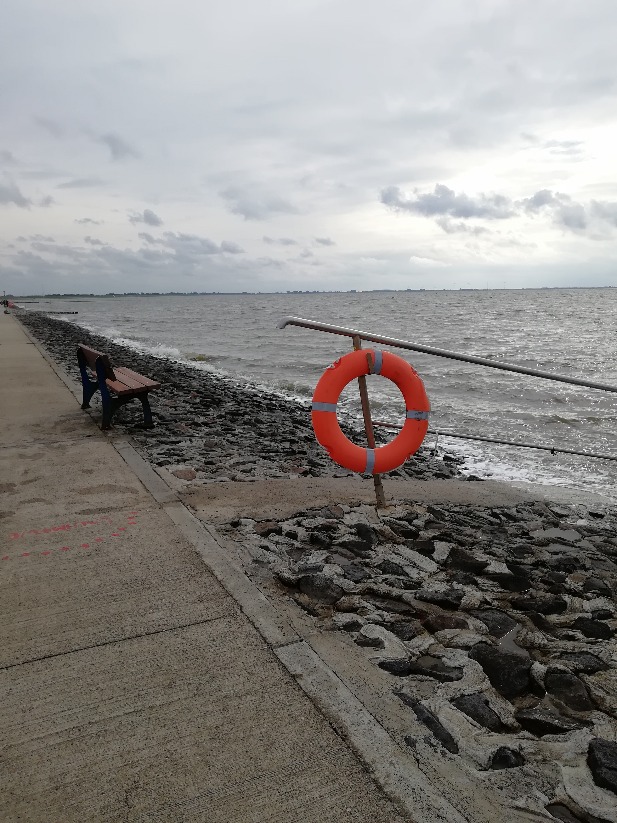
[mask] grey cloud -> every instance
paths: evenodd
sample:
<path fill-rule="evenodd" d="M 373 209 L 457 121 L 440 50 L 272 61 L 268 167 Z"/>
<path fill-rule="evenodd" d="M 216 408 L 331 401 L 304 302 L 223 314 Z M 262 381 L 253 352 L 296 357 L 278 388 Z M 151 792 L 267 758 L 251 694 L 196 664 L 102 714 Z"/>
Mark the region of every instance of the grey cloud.
<path fill-rule="evenodd" d="M 150 209 L 146 209 L 141 213 L 135 213 L 129 217 L 129 221 L 133 224 L 143 223 L 155 227 L 163 225 L 163 220 Z"/>
<path fill-rule="evenodd" d="M 543 210 L 552 215 L 554 224 L 576 233 L 584 232 L 589 224 L 585 208 L 582 204 L 574 202 L 568 195 L 544 189 L 537 192 L 532 196 L 521 201 L 519 205 L 528 213 L 537 214 Z"/>
<path fill-rule="evenodd" d="M 222 248 L 208 238 L 190 234 L 169 232 L 165 232 L 163 238 L 160 242 L 165 246 L 174 250 L 177 254 L 190 256 L 199 255 L 208 255 L 219 254 Z"/>
<path fill-rule="evenodd" d="M 138 235 L 143 241 L 150 245 L 158 245 L 171 250 L 176 258 L 188 263 L 197 261 L 200 257 L 213 255 L 230 254 L 244 254 L 244 249 L 236 243 L 231 241 L 224 241 L 219 245 L 207 237 L 191 234 L 166 231 L 161 238 L 156 238 L 150 234 L 143 232 Z M 155 252 L 160 255 L 163 252 Z"/>
<path fill-rule="evenodd" d="M 54 137 L 59 139 L 65 135 L 65 129 L 53 119 L 39 116 L 34 118 L 35 122 L 42 128 Z"/>
<path fill-rule="evenodd" d="M 3 182 L 0 181 L 0 205 L 14 205 L 18 207 L 27 209 L 32 205 L 32 201 L 24 196 L 20 190 L 14 182 L 8 179 Z"/>
<path fill-rule="evenodd" d="M 39 234 L 29 236 L 30 241 L 39 241 L 49 243 L 54 243 L 56 242 L 53 237 Z"/>
<path fill-rule="evenodd" d="M 315 237 L 314 239 L 315 243 L 321 246 L 333 246 L 337 244 L 330 238 L 328 237 Z"/>
<path fill-rule="evenodd" d="M 0 162 L 4 165 L 16 165 L 17 161 L 13 153 L 7 150 L 0 150 Z"/>
<path fill-rule="evenodd" d="M 267 236 L 262 237 L 263 242 L 270 245 L 293 246 L 299 244 L 293 239 L 284 237 L 280 238 L 274 238 Z"/>
<path fill-rule="evenodd" d="M 167 262 L 174 257 L 162 249 L 140 249 L 139 253 L 144 259 L 150 263 L 159 264 Z"/>
<path fill-rule="evenodd" d="M 38 201 L 38 205 L 42 207 L 47 208 L 55 204 L 56 202 L 54 198 L 50 195 L 46 195 Z"/>
<path fill-rule="evenodd" d="M 102 221 L 98 221 L 91 218 L 85 218 L 75 219 L 74 222 L 78 224 L 85 224 L 100 225 Z"/>
<path fill-rule="evenodd" d="M 127 158 L 138 158 L 141 156 L 139 152 L 122 138 L 115 134 L 108 133 L 99 137 L 97 141 L 104 144 L 109 148 L 112 160 L 116 161 L 123 160 Z"/>
<path fill-rule="evenodd" d="M 41 256 L 29 251 L 19 250 L 13 259 L 13 262 L 21 268 L 35 266 L 40 270 L 52 272 L 53 270 L 53 264 Z"/>
<path fill-rule="evenodd" d="M 159 263 L 164 262 L 169 259 L 170 255 L 161 249 L 157 250 L 151 249 L 141 249 L 140 253 L 144 260 L 154 263 Z"/>
<path fill-rule="evenodd" d="M 59 184 L 58 184 L 56 188 L 61 189 L 88 188 L 106 184 L 100 177 L 93 176 L 91 177 L 86 177 L 74 178 Z"/>
<path fill-rule="evenodd" d="M 58 244 L 54 241 L 41 241 L 32 242 L 31 247 L 35 251 L 51 253 L 56 256 L 76 261 L 82 261 L 88 252 L 82 249 L 72 246 L 64 244 Z M 29 253 L 24 251 L 17 253 L 20 255 L 25 255 Z"/>
<path fill-rule="evenodd" d="M 490 233 L 487 228 L 480 226 L 471 226 L 461 221 L 456 222 L 447 217 L 436 218 L 436 222 L 446 233 L 451 234 L 464 233 L 476 236 L 481 236 L 479 235 Z"/>
<path fill-rule="evenodd" d="M 530 197 L 520 201 L 520 205 L 528 212 L 537 212 L 541 209 L 547 206 L 551 206 L 560 201 L 562 196 L 555 194 L 549 190 L 544 189 L 537 192 Z"/>
<path fill-rule="evenodd" d="M 568 204 L 562 204 L 557 211 L 555 217 L 556 222 L 571 230 L 576 232 L 583 231 L 588 227 L 588 221 L 585 209 L 580 203 L 570 203 Z"/>
<path fill-rule="evenodd" d="M 388 207 L 396 211 L 406 211 L 426 216 L 432 216 L 445 215 L 458 218 L 506 219 L 514 216 L 513 203 L 507 198 L 498 194 L 487 195 L 480 194 L 473 198 L 464 193 L 456 194 L 453 190 L 442 184 L 437 184 L 431 193 L 421 194 L 415 191 L 413 197 L 405 196 L 399 187 L 393 186 L 383 189 L 381 193 L 381 202 Z"/>
<path fill-rule="evenodd" d="M 254 196 L 235 187 L 229 187 L 219 192 L 221 198 L 227 202 L 230 211 L 241 216 L 246 220 L 263 220 L 278 214 L 292 214 L 297 213 L 297 209 L 286 200 L 275 195 Z"/>
<path fill-rule="evenodd" d="M 43 258 L 41 258 L 37 255 L 33 255 L 31 251 L 19 250 L 16 255 L 16 259 L 23 260 L 30 259 L 34 257 L 38 259 L 43 260 Z"/>
<path fill-rule="evenodd" d="M 90 236 L 86 236 L 84 239 L 85 242 L 91 245 L 96 246 L 103 246 L 108 245 L 99 239 Z"/>
<path fill-rule="evenodd" d="M 471 196 L 464 193 L 457 194 L 446 186 L 436 185 L 433 194 L 419 194 L 416 190 L 413 197 L 404 196 L 399 187 L 393 186 L 382 190 L 380 199 L 383 204 L 395 211 L 402 211 L 434 218 L 436 223 L 448 234 L 465 233 L 477 236 L 488 233 L 488 229 L 482 226 L 471 225 L 465 221 L 475 218 L 498 219 L 502 220 L 526 216 L 535 217 L 544 214 L 550 217 L 556 226 L 577 234 L 589 233 L 591 239 L 607 239 L 606 224 L 617 228 L 617 203 L 593 200 L 587 205 L 574 201 L 569 195 L 547 189 L 539 190 L 529 197 L 516 201 L 500 194 Z"/>
<path fill-rule="evenodd" d="M 565 194 L 544 189 L 537 192 L 532 196 L 523 200 L 519 204 L 527 213 L 536 214 L 543 210 L 552 215 L 554 224 L 576 233 L 581 233 L 591 226 L 591 217 L 583 204 L 573 201 L 571 197 Z M 596 215 L 604 220 L 604 213 L 610 204 L 596 203 L 599 208 L 595 209 Z"/>
<path fill-rule="evenodd" d="M 222 241 L 220 247 L 221 251 L 225 253 L 232 254 L 239 254 L 244 253 L 244 249 L 237 244 L 231 241 Z"/>
<path fill-rule="evenodd" d="M 0 273 L 5 283 L 18 284 L 21 289 L 24 283 L 30 283 L 31 293 L 52 290 L 48 284 L 67 283 L 66 289 L 53 285 L 53 290 L 92 291 L 92 284 L 104 282 L 103 291 L 146 290 L 168 291 L 170 287 L 189 291 L 194 289 L 218 291 L 230 284 L 230 275 L 234 275 L 232 290 L 252 290 L 262 277 L 272 271 L 286 270 L 288 265 L 275 260 L 231 258 L 223 252 L 223 242 L 218 248 L 212 242 L 194 235 L 175 234 L 170 232 L 160 240 L 165 244 L 158 248 L 150 246 L 136 250 L 111 246 L 73 247 L 69 246 L 53 246 L 43 241 L 37 241 L 37 248 L 15 253 L 7 266 L 0 260 Z M 203 254 L 190 252 L 190 247 L 206 250 Z"/>
<path fill-rule="evenodd" d="M 98 261 L 102 261 L 112 269 L 122 272 L 130 265 L 130 267 L 142 272 L 149 270 L 153 261 L 141 251 L 135 252 L 128 250 L 119 249 L 112 246 L 104 246 L 93 249 L 90 254 L 95 256 Z"/>
<path fill-rule="evenodd" d="M 273 258 L 267 257 L 258 257 L 255 262 L 260 266 L 273 269 L 274 270 L 278 269 L 280 270 L 284 269 L 286 265 L 284 261 Z"/>
<path fill-rule="evenodd" d="M 597 201 L 591 201 L 591 211 L 592 215 L 596 216 L 602 220 L 607 222 L 613 226 L 617 227 L 617 203 L 613 203 Z"/>
<path fill-rule="evenodd" d="M 163 224 L 163 220 L 159 216 L 149 209 L 145 209 L 143 213 L 143 222 L 148 225 L 153 226 L 159 226 Z"/>

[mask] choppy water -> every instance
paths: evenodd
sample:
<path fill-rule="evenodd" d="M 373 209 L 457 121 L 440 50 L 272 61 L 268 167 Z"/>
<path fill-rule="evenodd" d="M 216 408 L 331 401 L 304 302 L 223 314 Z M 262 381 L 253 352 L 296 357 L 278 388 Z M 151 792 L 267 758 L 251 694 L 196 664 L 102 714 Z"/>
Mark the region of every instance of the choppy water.
<path fill-rule="evenodd" d="M 32 309 L 78 311 L 78 315 L 65 318 L 120 342 L 162 356 L 183 361 L 199 357 L 198 366 L 307 400 L 324 368 L 351 348 L 349 339 L 294 327 L 278 330 L 277 323 L 285 315 L 294 315 L 441 348 L 617 386 L 617 289 L 513 290 L 394 292 L 319 294 L 82 298 L 80 302 L 48 301 L 26 307 Z M 395 350 L 411 362 L 423 379 L 432 404 L 431 428 L 617 455 L 615 415 L 617 408 L 617 395 L 461 363 L 433 356 Z M 485 477 L 556 484 L 614 496 L 617 463 L 443 438 L 449 450 L 466 456 L 466 471 Z M 385 378 L 371 377 L 369 389 L 375 419 L 401 422 L 401 399 L 397 389 Z M 342 401 L 349 414 L 360 415 L 354 389 L 348 387 Z"/>

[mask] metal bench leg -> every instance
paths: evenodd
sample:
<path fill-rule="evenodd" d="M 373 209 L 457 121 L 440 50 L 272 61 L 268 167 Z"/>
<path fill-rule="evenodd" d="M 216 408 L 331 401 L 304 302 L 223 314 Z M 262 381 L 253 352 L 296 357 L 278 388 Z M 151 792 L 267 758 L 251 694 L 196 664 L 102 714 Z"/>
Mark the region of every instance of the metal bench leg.
<path fill-rule="evenodd" d="M 78 352 L 78 363 L 81 375 L 83 392 L 81 409 L 85 409 L 90 408 L 90 400 L 99 387 L 97 382 L 90 379 L 87 369 L 86 362 L 80 350 Z"/>
<path fill-rule="evenodd" d="M 83 391 L 83 395 L 81 409 L 86 409 L 90 408 L 90 400 L 95 393 L 98 389 L 98 383 L 88 380 L 88 382 L 82 381 Z"/>
<path fill-rule="evenodd" d="M 103 414 L 101 428 L 103 430 L 111 429 L 111 424 L 112 418 L 117 406 L 110 394 L 104 381 L 100 379 L 99 384 L 101 395 Z"/>
<path fill-rule="evenodd" d="M 112 397 L 106 387 L 102 393 L 103 416 L 101 430 L 109 430 L 112 426 L 112 420 L 117 409 L 134 399 L 139 399 L 142 405 L 144 418 L 143 428 L 154 428 L 151 410 L 147 394 L 141 394 L 137 396 L 132 396 Z"/>
<path fill-rule="evenodd" d="M 147 393 L 139 396 L 142 404 L 144 417 L 144 428 L 152 428 L 154 427 L 151 410 Z"/>

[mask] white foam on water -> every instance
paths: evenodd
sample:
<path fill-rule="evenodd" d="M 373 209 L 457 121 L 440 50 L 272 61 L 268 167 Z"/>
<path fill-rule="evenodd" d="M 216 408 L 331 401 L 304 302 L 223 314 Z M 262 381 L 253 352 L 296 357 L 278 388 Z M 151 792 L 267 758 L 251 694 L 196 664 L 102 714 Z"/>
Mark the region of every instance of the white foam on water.
<path fill-rule="evenodd" d="M 438 440 L 441 448 L 464 460 L 460 468 L 461 473 L 466 476 L 472 475 L 484 480 L 492 480 L 541 486 L 567 488 L 587 493 L 595 492 L 604 496 L 610 495 L 610 483 L 607 476 L 599 469 L 594 472 L 575 471 L 572 462 L 572 458 L 566 458 L 568 465 L 559 462 L 559 456 L 551 457 L 557 464 L 552 466 L 547 463 L 548 453 L 510 447 L 480 449 L 473 444 L 466 443 L 443 436 Z M 425 444 L 431 444 L 427 437 Z"/>

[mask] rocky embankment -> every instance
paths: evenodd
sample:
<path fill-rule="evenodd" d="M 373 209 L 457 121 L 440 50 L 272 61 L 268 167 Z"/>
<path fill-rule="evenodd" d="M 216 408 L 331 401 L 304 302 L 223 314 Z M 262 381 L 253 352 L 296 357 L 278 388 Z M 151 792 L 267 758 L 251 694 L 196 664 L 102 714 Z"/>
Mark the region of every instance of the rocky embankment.
<path fill-rule="evenodd" d="M 367 505 L 308 509 L 282 521 L 236 519 L 228 525 L 227 535 L 249 549 L 256 562 L 268 565 L 284 589 L 323 628 L 347 633 L 372 663 L 389 674 L 393 691 L 423 725 L 434 743 L 479 772 L 520 769 L 544 797 L 547 814 L 564 821 L 617 820 L 617 645 L 616 640 L 617 520 L 611 511 L 536 502 L 507 507 L 480 508 L 456 505 L 422 505 L 399 502 L 382 513 Z M 408 747 L 417 745 L 415 737 L 404 737 Z"/>
<path fill-rule="evenodd" d="M 526 810 L 511 820 L 617 821 L 617 518 L 609 506 L 593 508 L 536 501 L 506 505 L 423 504 L 400 499 L 381 512 L 366 504 L 349 503 L 300 510 L 279 520 L 238 516 L 216 525 L 245 558 L 276 584 L 279 597 L 290 598 L 304 610 L 316 631 L 335 631 L 389 679 L 389 689 L 423 733 L 401 731 L 400 743 L 413 751 L 421 768 L 425 751 L 475 776 L 479 792 L 484 785 L 503 794 L 504 808 Z M 151 396 L 156 429 L 140 431 L 141 407 L 137 402 L 119 410 L 115 430 L 130 432 L 135 445 L 151 463 L 192 487 L 215 482 L 253 482 L 278 478 L 343 477 L 347 472 L 333 465 L 315 441 L 307 407 L 201 370 L 135 352 L 43 315 L 28 313 L 20 318 L 56 360 L 79 381 L 75 352 L 78 341 L 107 352 L 114 361 L 163 382 L 163 388 Z M 432 456 L 427 449 L 391 476 L 417 479 L 456 478 L 458 462 L 447 455 Z"/>
<path fill-rule="evenodd" d="M 141 353 L 85 331 L 71 323 L 55 319 L 38 312 L 21 312 L 18 318 L 42 344 L 50 354 L 77 381 L 81 381 L 76 358 L 77 344 L 82 343 L 108 354 L 112 362 L 132 369 L 162 383 L 162 389 L 149 394 L 156 429 L 140 433 L 139 424 L 143 420 L 140 402 L 135 401 L 124 406 L 114 415 L 114 428 L 131 434 L 142 453 L 154 465 L 167 467 L 186 479 L 249 481 L 264 478 L 295 476 L 343 476 L 349 473 L 334 464 L 316 441 L 311 427 L 309 407 L 249 386 L 243 386 L 212 372 Z M 455 458 L 442 452 L 436 460 L 426 448 L 403 467 L 388 474 L 393 477 L 446 478 L 456 476 L 459 464 Z M 100 402 L 96 393 L 90 404 L 95 410 Z"/>

